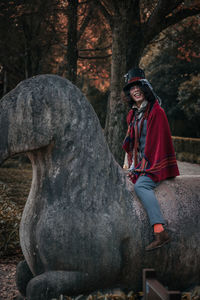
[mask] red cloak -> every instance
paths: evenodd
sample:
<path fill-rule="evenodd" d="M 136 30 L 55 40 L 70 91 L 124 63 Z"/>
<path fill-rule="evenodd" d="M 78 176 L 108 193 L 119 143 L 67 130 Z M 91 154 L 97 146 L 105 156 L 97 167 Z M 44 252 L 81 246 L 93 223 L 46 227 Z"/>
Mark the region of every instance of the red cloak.
<path fill-rule="evenodd" d="M 160 106 L 158 102 L 156 101 L 151 110 L 148 117 L 147 122 L 147 130 L 145 147 L 144 152 L 144 156 L 141 162 L 136 165 L 135 168 L 134 174 L 129 176 L 134 184 L 140 175 L 147 175 L 155 182 L 159 182 L 165 179 L 177 176 L 179 175 L 179 172 L 177 164 L 169 126 L 168 121 L 166 115 L 164 111 Z M 134 142 L 134 126 L 131 126 L 131 124 L 134 120 L 134 111 L 130 110 L 127 116 L 127 123 L 129 128 L 128 133 L 124 141 L 123 145 L 123 149 L 127 152 L 128 156 L 129 168 L 132 162 Z"/>

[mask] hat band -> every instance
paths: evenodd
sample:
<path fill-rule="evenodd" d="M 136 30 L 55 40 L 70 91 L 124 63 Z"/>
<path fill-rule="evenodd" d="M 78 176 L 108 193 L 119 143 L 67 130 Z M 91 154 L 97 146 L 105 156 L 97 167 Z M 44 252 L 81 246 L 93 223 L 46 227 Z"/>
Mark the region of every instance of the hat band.
<path fill-rule="evenodd" d="M 139 77 L 135 77 L 133 78 L 127 82 L 129 83 L 127 84 L 140 80 L 145 78 Z"/>

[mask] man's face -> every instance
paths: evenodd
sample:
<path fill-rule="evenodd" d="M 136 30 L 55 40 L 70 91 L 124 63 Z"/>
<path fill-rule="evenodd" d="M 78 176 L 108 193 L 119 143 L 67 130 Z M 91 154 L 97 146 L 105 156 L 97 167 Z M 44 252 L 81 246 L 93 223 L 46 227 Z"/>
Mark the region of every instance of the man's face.
<path fill-rule="evenodd" d="M 130 94 L 132 98 L 135 102 L 138 107 L 140 106 L 145 99 L 144 95 L 139 86 L 137 85 L 135 85 L 131 87 L 130 90 Z"/>

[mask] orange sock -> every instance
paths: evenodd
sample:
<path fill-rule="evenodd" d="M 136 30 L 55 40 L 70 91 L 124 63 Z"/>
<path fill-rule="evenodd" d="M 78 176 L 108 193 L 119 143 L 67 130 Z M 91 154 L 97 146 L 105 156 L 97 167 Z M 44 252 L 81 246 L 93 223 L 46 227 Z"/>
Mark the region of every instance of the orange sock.
<path fill-rule="evenodd" d="M 164 228 L 162 224 L 154 224 L 154 233 L 159 233 L 165 230 L 164 229 Z"/>

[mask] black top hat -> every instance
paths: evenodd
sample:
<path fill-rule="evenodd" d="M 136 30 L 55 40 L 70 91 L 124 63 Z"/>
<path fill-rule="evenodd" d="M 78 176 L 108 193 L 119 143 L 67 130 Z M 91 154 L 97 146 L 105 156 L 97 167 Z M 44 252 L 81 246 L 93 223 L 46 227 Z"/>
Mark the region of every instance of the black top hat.
<path fill-rule="evenodd" d="M 123 77 L 125 77 L 125 82 L 128 83 L 124 86 L 123 90 L 124 92 L 129 90 L 132 85 L 136 82 L 142 80 L 140 79 L 145 79 L 145 74 L 143 70 L 139 68 L 134 68 L 130 70 L 129 70 L 127 74 Z"/>

